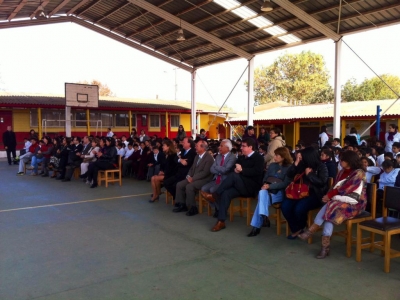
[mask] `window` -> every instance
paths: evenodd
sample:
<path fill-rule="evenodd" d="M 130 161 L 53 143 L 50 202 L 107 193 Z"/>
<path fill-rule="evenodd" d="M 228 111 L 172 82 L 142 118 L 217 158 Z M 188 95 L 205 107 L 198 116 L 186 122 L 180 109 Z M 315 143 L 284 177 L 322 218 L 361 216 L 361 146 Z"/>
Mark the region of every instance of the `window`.
<path fill-rule="evenodd" d="M 86 111 L 75 111 L 75 121 L 76 119 L 75 126 L 78 127 L 86 127 L 87 125 L 86 115 Z"/>
<path fill-rule="evenodd" d="M 137 126 L 136 114 L 132 114 L 131 117 L 132 127 L 134 128 L 138 127 Z"/>
<path fill-rule="evenodd" d="M 38 114 L 37 109 L 31 109 L 30 112 L 30 126 L 33 127 L 37 127 L 38 125 Z"/>
<path fill-rule="evenodd" d="M 115 122 L 116 126 L 124 127 L 128 127 L 129 125 L 129 115 L 125 113 L 116 113 L 115 116 Z"/>
<path fill-rule="evenodd" d="M 158 115 L 151 115 L 149 116 L 150 122 L 150 127 L 157 128 L 161 127 L 160 126 L 160 116 Z"/>
<path fill-rule="evenodd" d="M 113 127 L 113 114 L 111 113 L 103 113 L 97 112 L 95 113 L 90 113 L 90 116 L 91 124 L 95 124 L 97 122 L 93 122 L 96 121 L 101 120 L 102 122 L 102 127 Z"/>
<path fill-rule="evenodd" d="M 179 127 L 180 123 L 180 116 L 178 115 L 171 115 L 170 118 L 170 127 Z"/>
<path fill-rule="evenodd" d="M 47 120 L 44 124 L 45 127 L 64 127 L 65 125 L 65 110 L 53 110 L 43 109 L 42 112 L 41 117 L 42 115 L 42 120 Z"/>
<path fill-rule="evenodd" d="M 142 115 L 141 118 L 141 125 L 144 127 L 148 126 L 147 125 L 147 115 Z"/>

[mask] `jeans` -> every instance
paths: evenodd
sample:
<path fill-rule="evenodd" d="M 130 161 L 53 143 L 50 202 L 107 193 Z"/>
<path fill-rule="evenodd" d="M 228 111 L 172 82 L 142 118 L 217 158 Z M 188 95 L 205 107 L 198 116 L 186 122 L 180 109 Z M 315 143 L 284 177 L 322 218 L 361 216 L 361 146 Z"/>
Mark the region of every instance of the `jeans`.
<path fill-rule="evenodd" d="M 284 197 L 281 208 L 282 212 L 288 223 L 292 233 L 295 233 L 305 228 L 307 221 L 307 215 L 309 211 L 317 208 L 321 206 L 321 200 L 314 194 L 312 194 L 307 197 L 297 200 L 292 200 Z"/>
<path fill-rule="evenodd" d="M 323 217 L 326 211 L 327 205 L 325 204 L 321 209 L 316 216 L 313 222 L 319 226 L 322 226 L 323 224 L 323 231 L 322 235 L 325 236 L 331 236 L 333 232 L 333 223 L 330 222 L 323 219 Z"/>
<path fill-rule="evenodd" d="M 268 193 L 268 190 L 260 190 L 259 193 L 258 198 L 258 202 L 254 212 L 254 214 L 251 221 L 250 225 L 257 228 L 261 228 L 263 221 L 263 216 L 269 216 L 269 207 L 274 203 L 282 202 L 283 198 L 283 191 L 280 191 L 276 194 L 272 194 Z"/>
<path fill-rule="evenodd" d="M 21 156 L 20 155 L 20 159 L 18 173 L 22 173 L 24 170 L 24 165 L 31 159 L 32 155 L 33 154 L 29 152 L 25 154 Z"/>
<path fill-rule="evenodd" d="M 38 172 L 38 164 L 44 161 L 45 159 L 44 157 L 40 158 L 35 157 L 37 156 L 33 156 L 31 161 L 31 165 L 34 169 L 33 168 L 33 172 L 37 174 Z"/>

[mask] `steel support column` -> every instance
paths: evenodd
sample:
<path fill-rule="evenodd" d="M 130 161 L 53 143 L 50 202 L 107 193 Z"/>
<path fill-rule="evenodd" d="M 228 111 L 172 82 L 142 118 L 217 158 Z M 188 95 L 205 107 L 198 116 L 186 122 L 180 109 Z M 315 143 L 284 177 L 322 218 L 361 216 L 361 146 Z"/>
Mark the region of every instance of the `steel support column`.
<path fill-rule="evenodd" d="M 65 109 L 65 125 L 66 137 L 71 137 L 71 107 L 66 106 Z"/>
<path fill-rule="evenodd" d="M 341 39 L 335 42 L 335 60 L 334 83 L 334 113 L 333 134 L 333 138 L 337 138 L 340 137 L 341 132 L 340 128 L 341 122 L 340 116 L 341 94 L 340 76 L 341 66 L 341 57 L 342 41 Z"/>
<path fill-rule="evenodd" d="M 196 100 L 195 85 L 196 87 L 196 70 L 194 70 L 191 74 L 191 134 L 194 140 L 195 139 L 196 139 L 197 130 L 196 125 Z"/>
<path fill-rule="evenodd" d="M 247 126 L 253 125 L 254 105 L 254 57 L 249 60 L 248 61 L 248 109 L 247 122 Z"/>

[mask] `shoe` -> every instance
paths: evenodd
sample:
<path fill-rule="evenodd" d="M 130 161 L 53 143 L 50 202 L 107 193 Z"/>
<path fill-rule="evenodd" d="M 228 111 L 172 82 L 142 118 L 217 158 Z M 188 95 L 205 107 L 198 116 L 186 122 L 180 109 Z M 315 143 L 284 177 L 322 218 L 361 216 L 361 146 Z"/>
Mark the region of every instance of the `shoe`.
<path fill-rule="evenodd" d="M 291 234 L 287 236 L 287 239 L 292 240 L 298 239 L 296 238 L 305 231 L 301 230 L 296 236 L 291 235 Z"/>
<path fill-rule="evenodd" d="M 219 213 L 218 209 L 215 209 L 215 211 L 213 215 L 213 218 L 218 218 L 218 213 Z"/>
<path fill-rule="evenodd" d="M 90 187 L 91 188 L 95 188 L 99 185 L 97 183 L 93 183 Z"/>
<path fill-rule="evenodd" d="M 33 172 L 29 175 L 33 176 L 37 176 L 38 174 L 34 172 Z"/>
<path fill-rule="evenodd" d="M 226 228 L 225 223 L 224 221 L 218 221 L 215 226 L 210 230 L 213 232 L 217 232 L 221 230 Z"/>
<path fill-rule="evenodd" d="M 303 240 L 308 240 L 320 227 L 320 226 L 314 223 L 305 231 L 298 235 L 299 238 Z"/>
<path fill-rule="evenodd" d="M 58 176 L 57 175 L 56 180 L 63 180 L 65 178 L 63 177 Z"/>
<path fill-rule="evenodd" d="M 330 251 L 330 236 L 322 236 L 322 244 L 320 253 L 318 254 L 316 258 L 318 259 L 322 259 L 329 255 Z"/>
<path fill-rule="evenodd" d="M 87 178 L 87 174 L 86 173 L 84 174 L 79 175 L 79 178 L 83 179 Z"/>
<path fill-rule="evenodd" d="M 198 214 L 199 213 L 197 208 L 196 206 L 192 206 L 188 212 L 187 211 L 186 216 L 193 216 Z"/>
<path fill-rule="evenodd" d="M 268 217 L 269 216 L 263 216 L 263 222 L 262 227 L 270 227 L 271 225 L 270 221 Z"/>
<path fill-rule="evenodd" d="M 24 172 L 19 172 L 18 171 L 17 176 L 23 176 L 24 174 Z"/>
<path fill-rule="evenodd" d="M 64 182 L 68 182 L 72 180 L 68 178 L 67 178 L 65 178 L 60 181 Z"/>
<path fill-rule="evenodd" d="M 185 205 L 187 204 L 179 203 L 178 204 L 179 206 L 173 209 L 173 212 L 187 212 L 188 210 L 187 206 Z"/>
<path fill-rule="evenodd" d="M 205 199 L 209 202 L 214 203 L 215 201 L 215 197 L 214 199 L 213 194 L 207 193 L 203 191 L 200 191 L 200 192 L 204 199 Z"/>
<path fill-rule="evenodd" d="M 33 166 L 29 166 L 25 168 L 28 170 L 33 170 L 35 168 Z M 11 165 L 11 164 L 10 163 L 10 165 Z"/>
<path fill-rule="evenodd" d="M 49 177 L 51 178 L 56 178 L 57 176 L 56 175 L 52 175 L 52 176 Z"/>
<path fill-rule="evenodd" d="M 150 203 L 155 203 L 153 202 L 159 201 L 159 196 L 154 199 L 149 200 Z"/>
<path fill-rule="evenodd" d="M 251 232 L 247 235 L 249 237 L 253 237 L 258 235 L 259 234 L 260 234 L 261 229 L 259 228 L 253 227 Z"/>
<path fill-rule="evenodd" d="M 40 172 L 40 173 L 37 174 L 41 176 L 45 174 L 44 172 Z"/>
<path fill-rule="evenodd" d="M 42 174 L 42 177 L 49 177 L 49 174 Z"/>

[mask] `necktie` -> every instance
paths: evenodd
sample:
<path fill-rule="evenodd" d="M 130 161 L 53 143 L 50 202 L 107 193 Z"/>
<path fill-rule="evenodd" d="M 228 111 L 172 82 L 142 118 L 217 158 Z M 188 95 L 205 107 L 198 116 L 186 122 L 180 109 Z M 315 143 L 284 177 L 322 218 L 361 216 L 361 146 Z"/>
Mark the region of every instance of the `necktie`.
<path fill-rule="evenodd" d="M 200 155 L 196 165 L 197 166 L 201 160 L 201 159 Z"/>
<path fill-rule="evenodd" d="M 157 160 L 157 155 L 154 155 L 154 158 L 156 162 Z"/>
<path fill-rule="evenodd" d="M 222 175 L 219 174 L 216 179 L 216 184 L 220 184 Z M 220 165 L 221 166 L 223 166 L 225 157 L 223 154 L 222 159 Z"/>

